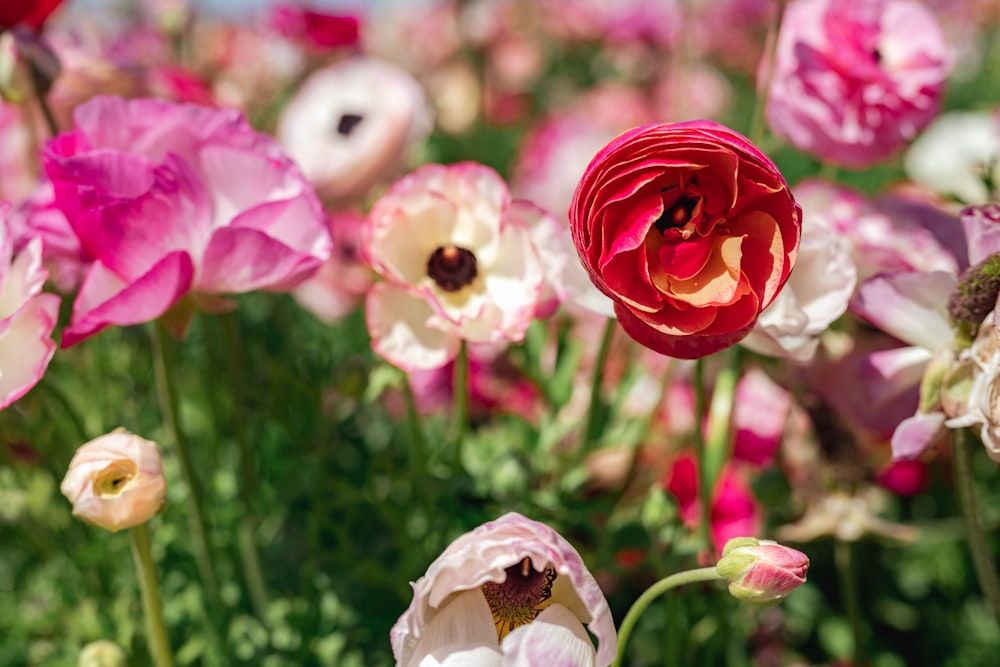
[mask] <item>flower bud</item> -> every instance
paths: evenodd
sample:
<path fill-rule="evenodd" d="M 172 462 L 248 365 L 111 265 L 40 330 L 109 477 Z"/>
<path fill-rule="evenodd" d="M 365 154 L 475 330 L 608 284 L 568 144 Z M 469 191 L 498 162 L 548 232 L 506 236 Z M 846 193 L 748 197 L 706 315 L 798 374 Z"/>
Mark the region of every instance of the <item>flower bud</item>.
<path fill-rule="evenodd" d="M 72 459 L 60 489 L 73 505 L 73 514 L 87 523 L 113 531 L 140 525 L 161 510 L 165 501 L 165 480 L 160 452 L 156 443 L 139 437 L 123 429 L 119 428 L 80 447 Z"/>
<path fill-rule="evenodd" d="M 758 605 L 774 605 L 792 590 L 805 582 L 809 561 L 806 555 L 794 549 L 780 545 L 773 541 L 744 537 L 730 539 L 724 548 L 722 557 L 716 565 L 717 573 L 729 581 L 729 591 L 733 596 Z"/>
<path fill-rule="evenodd" d="M 125 651 L 116 643 L 106 640 L 99 640 L 90 643 L 83 647 L 79 656 L 77 667 L 127 667 L 128 663 Z"/>

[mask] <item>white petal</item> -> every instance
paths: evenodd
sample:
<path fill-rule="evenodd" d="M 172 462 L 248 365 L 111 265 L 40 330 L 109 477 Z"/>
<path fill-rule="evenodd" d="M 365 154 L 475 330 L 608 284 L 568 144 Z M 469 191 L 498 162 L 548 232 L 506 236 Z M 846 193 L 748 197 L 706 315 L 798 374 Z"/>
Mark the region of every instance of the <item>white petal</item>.
<path fill-rule="evenodd" d="M 55 351 L 56 344 L 50 337 L 58 317 L 59 297 L 51 294 L 41 294 L 28 301 L 10 321 L 6 330 L 0 336 L 0 408 L 5 407 L 22 396 L 41 379 Z"/>
<path fill-rule="evenodd" d="M 401 288 L 385 283 L 379 283 L 370 289 L 366 301 L 366 319 L 374 350 L 391 363 L 406 371 L 438 368 L 454 358 L 458 350 L 459 340 L 445 332 L 427 326 L 434 313 L 422 298 L 413 295 Z"/>
<path fill-rule="evenodd" d="M 491 611 L 481 590 L 473 589 L 461 593 L 449 601 L 433 617 L 404 667 L 486 667 L 502 665 L 496 630 Z"/>
<path fill-rule="evenodd" d="M 957 278 L 948 272 L 934 271 L 930 272 L 901 272 L 877 275 L 867 280 L 859 286 L 856 300 L 851 306 L 854 311 L 868 319 L 881 329 L 905 342 L 933 351 L 946 347 L 954 337 L 946 309 L 949 298 L 956 286 Z"/>
<path fill-rule="evenodd" d="M 505 667 L 594 667 L 596 654 L 593 644 L 579 619 L 572 612 L 557 604 L 547 608 L 532 622 L 516 629 L 503 639 L 502 646 Z"/>

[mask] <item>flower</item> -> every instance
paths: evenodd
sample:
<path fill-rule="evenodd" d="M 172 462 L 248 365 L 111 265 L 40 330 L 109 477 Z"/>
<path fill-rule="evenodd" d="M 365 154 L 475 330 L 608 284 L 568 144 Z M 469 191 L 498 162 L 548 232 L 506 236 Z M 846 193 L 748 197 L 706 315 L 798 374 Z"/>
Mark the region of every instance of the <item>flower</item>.
<path fill-rule="evenodd" d="M 904 167 L 908 176 L 914 181 L 941 195 L 950 196 L 970 204 L 987 203 L 994 194 L 989 191 L 986 182 L 1000 183 L 1000 112 L 951 111 L 939 115 L 912 144 L 904 157 Z"/>
<path fill-rule="evenodd" d="M 360 22 L 359 17 L 352 15 L 335 15 L 313 10 L 306 6 L 290 2 L 282 2 L 272 6 L 270 19 L 273 27 L 281 34 L 304 45 L 309 50 L 318 54 L 340 47 L 355 46 L 359 42 Z"/>
<path fill-rule="evenodd" d="M 540 213 L 534 205 L 522 200 L 511 201 L 506 184 L 493 169 L 468 161 L 450 166 L 428 164 L 396 182 L 373 206 L 363 236 L 366 256 L 385 281 L 373 286 L 366 299 L 366 318 L 375 351 L 393 364 L 407 371 L 436 368 L 455 358 L 461 339 L 479 344 L 521 340 L 542 298 L 546 275 L 531 239 L 530 224 Z"/>
<path fill-rule="evenodd" d="M 799 148 L 832 163 L 859 169 L 886 159 L 911 140 L 936 116 L 951 63 L 951 56 L 935 16 L 918 2 L 907 0 L 797 0 L 788 5 L 781 24 L 771 75 L 763 71 L 759 79 L 770 82 L 765 113 L 771 129 Z"/>
<path fill-rule="evenodd" d="M 0 7 L 0 32 L 19 24 L 23 24 L 36 29 L 40 28 L 52 13 L 62 4 L 63 0 L 18 0 L 3 3 Z"/>
<path fill-rule="evenodd" d="M 606 599 L 576 550 L 552 528 L 513 512 L 459 537 L 431 564 L 425 575 L 412 585 L 415 597 L 391 630 L 391 641 L 397 667 L 410 667 L 447 664 L 504 665 L 591 665 L 608 667 L 617 652 L 617 636 Z M 587 631 L 597 639 L 596 652 Z"/>
<path fill-rule="evenodd" d="M 569 214 L 572 233 L 580 258 L 596 286 L 615 301 L 615 312 L 626 333 L 656 352 L 682 358 L 697 358 L 736 343 L 750 332 L 760 312 L 772 302 L 792 270 L 799 244 L 801 212 L 776 166 L 743 136 L 711 120 L 648 125 L 625 132 L 598 153 L 588 167 L 574 195 Z"/>
<path fill-rule="evenodd" d="M 75 109 L 75 129 L 47 142 L 43 156 L 45 169 L 54 184 L 56 205 L 64 213 L 86 252 L 95 260 L 85 278 L 63 337 L 63 347 L 72 345 L 110 326 L 135 324 L 159 318 L 190 293 L 191 298 L 176 315 L 181 333 L 197 301 L 204 303 L 212 296 L 260 290 L 286 291 L 306 279 L 329 256 L 332 244 L 320 202 L 304 177 L 273 140 L 254 131 L 239 113 L 153 99 L 126 100 L 115 97 L 97 97 Z"/>
<path fill-rule="evenodd" d="M 275 133 L 279 141 L 321 193 L 330 198 L 341 199 L 362 196 L 374 184 L 400 166 L 411 148 L 428 135 L 432 126 L 432 116 L 421 87 L 408 72 L 390 63 L 370 58 L 358 57 L 344 60 L 315 72 L 302 84 L 284 108 Z"/>
<path fill-rule="evenodd" d="M 133 527 L 144 523 L 161 510 L 165 502 L 166 482 L 163 472 L 162 458 L 157 444 L 119 428 L 81 446 L 71 460 L 67 473 L 60 486 L 61 493 L 73 504 L 73 515 L 88 523 L 112 531 Z"/>
<path fill-rule="evenodd" d="M 58 296 L 41 292 L 49 273 L 42 266 L 42 243 L 40 239 L 32 239 L 14 256 L 14 242 L 6 218 L 8 205 L 0 202 L 0 409 L 5 408 L 28 392 L 43 376 L 54 353 L 56 345 L 51 335 L 57 321 L 60 301 Z"/>
<path fill-rule="evenodd" d="M 733 596 L 757 605 L 769 605 L 777 603 L 792 590 L 805 583 L 809 560 L 805 554 L 772 541 L 746 537 L 731 539 L 724 548 L 722 557 L 716 565 L 717 572 L 729 581 L 729 591 Z"/>
<path fill-rule="evenodd" d="M 98 640 L 87 644 L 81 650 L 78 660 L 77 667 L 127 667 L 128 663 L 127 653 L 117 644 L 107 640 Z"/>

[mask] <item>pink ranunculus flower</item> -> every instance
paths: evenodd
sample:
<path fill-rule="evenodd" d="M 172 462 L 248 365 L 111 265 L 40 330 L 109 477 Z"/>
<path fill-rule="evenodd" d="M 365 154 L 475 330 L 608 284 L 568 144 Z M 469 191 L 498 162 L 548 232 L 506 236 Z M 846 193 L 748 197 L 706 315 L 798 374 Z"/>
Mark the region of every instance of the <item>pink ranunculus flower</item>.
<path fill-rule="evenodd" d="M 468 162 L 447 166 L 430 164 L 397 181 L 373 206 L 364 233 L 364 251 L 375 270 L 386 280 L 370 289 L 366 303 L 366 317 L 374 349 L 393 364 L 407 371 L 440 367 L 455 357 L 462 339 L 476 344 L 521 340 L 544 296 L 545 272 L 532 241 L 530 223 L 538 209 L 525 200 L 511 200 L 505 183 L 495 171 L 482 165 Z"/>
<path fill-rule="evenodd" d="M 50 337 L 57 321 L 60 301 L 59 296 L 41 292 L 49 273 L 42 267 L 42 242 L 38 239 L 30 240 L 15 256 L 12 237 L 6 218 L 8 204 L 0 203 L 0 409 L 5 408 L 28 392 L 43 377 L 57 345 Z"/>
<path fill-rule="evenodd" d="M 788 278 L 798 251 L 802 213 L 776 165 L 743 136 L 711 120 L 641 126 L 621 135 L 599 152 L 589 165 L 575 193 L 570 210 L 570 225 L 579 256 L 595 285 L 615 302 L 615 312 L 624 330 L 637 341 L 662 354 L 684 358 L 699 358 L 738 342 L 750 332 L 761 311 L 772 302 Z"/>
<path fill-rule="evenodd" d="M 403 166 L 410 150 L 428 135 L 433 125 L 432 115 L 421 87 L 407 71 L 388 62 L 370 58 L 355 57 L 335 63 L 310 75 L 283 109 L 276 132 L 277 138 L 323 195 L 332 199 L 345 199 L 363 196 L 373 185 Z"/>
<path fill-rule="evenodd" d="M 588 665 L 608 667 L 617 652 L 617 638 L 611 613 L 603 593 L 574 547 L 550 527 L 516 513 L 509 513 L 457 538 L 430 566 L 424 576 L 412 584 L 414 600 L 392 628 L 391 641 L 397 667 L 463 664 L 491 667 L 541 665 Z M 587 631 L 597 639 L 596 651 Z"/>
<path fill-rule="evenodd" d="M 937 114 L 952 58 L 935 16 L 915 0 L 796 0 L 788 5 L 781 24 L 772 73 L 767 73 L 768 62 L 762 64 L 761 80 L 770 82 L 765 113 L 772 129 L 797 147 L 830 162 L 853 168 L 862 168 L 890 157 L 914 138 Z"/>
<path fill-rule="evenodd" d="M 240 113 L 149 99 L 124 100 L 116 97 L 98 97 L 76 108 L 74 130 L 60 135 L 47 143 L 42 160 L 54 186 L 56 205 L 62 210 L 85 250 L 94 260 L 74 304 L 72 318 L 63 335 L 63 346 L 70 346 L 112 325 L 131 325 L 159 318 L 189 294 L 191 298 L 177 317 L 182 322 L 195 303 L 217 296 L 259 290 L 287 291 L 311 275 L 330 254 L 332 244 L 321 204 L 310 185 L 273 139 L 254 131 Z"/>
<path fill-rule="evenodd" d="M 317 10 L 301 2 L 279 2 L 272 6 L 270 19 L 271 24 L 280 34 L 301 44 L 310 51 L 318 54 L 338 48 L 355 46 L 359 42 L 361 21 L 358 16 L 351 14 L 333 14 Z"/>
<path fill-rule="evenodd" d="M 777 603 L 790 592 L 805 582 L 809 563 L 808 557 L 801 552 L 773 541 L 746 537 L 738 537 L 730 540 L 724 548 L 722 557 L 716 566 L 718 573 L 729 581 L 729 590 L 733 596 L 757 605 L 769 605 Z"/>
<path fill-rule="evenodd" d="M 59 489 L 73 505 L 73 514 L 87 523 L 112 531 L 133 527 L 144 523 L 161 510 L 166 501 L 166 484 L 161 455 L 157 444 L 120 428 L 80 446 L 74 456 Z"/>

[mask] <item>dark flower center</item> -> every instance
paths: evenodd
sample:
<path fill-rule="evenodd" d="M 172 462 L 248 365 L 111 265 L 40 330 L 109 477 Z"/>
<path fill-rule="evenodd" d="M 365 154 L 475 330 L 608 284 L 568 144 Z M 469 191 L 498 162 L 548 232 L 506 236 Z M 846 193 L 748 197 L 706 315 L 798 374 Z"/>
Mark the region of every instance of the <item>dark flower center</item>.
<path fill-rule="evenodd" d="M 473 252 L 465 248 L 451 245 L 436 248 L 430 257 L 427 264 L 427 274 L 442 289 L 448 292 L 458 291 L 472 283 L 478 274 L 477 259 Z"/>
<path fill-rule="evenodd" d="M 339 118 L 336 129 L 337 133 L 345 137 L 349 136 L 353 131 L 363 120 L 363 116 L 358 114 L 350 113 L 345 113 Z"/>
<path fill-rule="evenodd" d="M 661 234 L 664 233 L 669 229 L 676 229 L 683 228 L 687 223 L 691 221 L 693 213 L 700 200 L 696 197 L 684 196 L 672 206 L 666 208 L 654 224 L 657 229 Z"/>
<path fill-rule="evenodd" d="M 482 585 L 481 589 L 492 611 L 499 639 L 503 639 L 512 630 L 535 619 L 551 597 L 551 588 L 558 574 L 549 566 L 540 571 L 535 570 L 529 558 L 525 559 L 506 569 L 506 580 L 501 583 L 488 582 Z"/>

